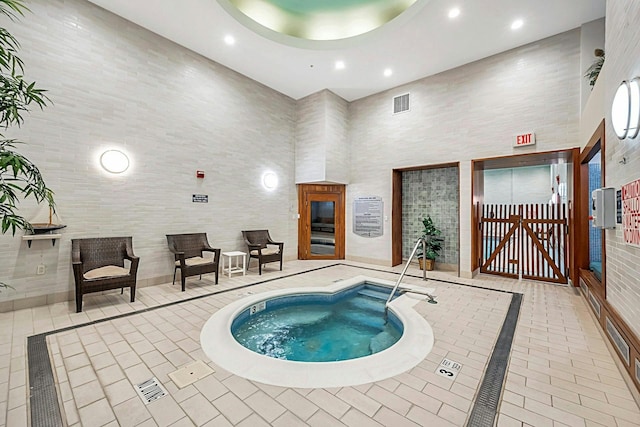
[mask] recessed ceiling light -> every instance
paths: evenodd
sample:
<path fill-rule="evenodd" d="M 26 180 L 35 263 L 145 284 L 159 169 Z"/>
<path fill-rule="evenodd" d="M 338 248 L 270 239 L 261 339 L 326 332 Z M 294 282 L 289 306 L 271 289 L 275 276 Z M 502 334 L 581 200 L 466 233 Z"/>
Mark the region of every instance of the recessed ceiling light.
<path fill-rule="evenodd" d="M 452 19 L 457 17 L 459 16 L 461 11 L 460 10 L 460 9 L 456 7 L 449 10 L 448 17 Z"/>
<path fill-rule="evenodd" d="M 336 61 L 335 65 L 335 69 L 340 70 L 344 69 L 345 68 L 345 64 L 344 61 Z"/>
<path fill-rule="evenodd" d="M 522 19 L 518 19 L 512 22 L 511 27 L 512 30 L 516 30 L 522 27 L 524 22 L 523 21 Z"/>
<path fill-rule="evenodd" d="M 391 76 L 393 73 L 393 71 L 389 68 L 388 68 L 384 70 L 384 76 L 387 77 Z"/>
<path fill-rule="evenodd" d="M 226 35 L 224 38 L 224 42 L 228 45 L 234 45 L 235 43 L 235 39 L 234 37 L 230 35 Z"/>

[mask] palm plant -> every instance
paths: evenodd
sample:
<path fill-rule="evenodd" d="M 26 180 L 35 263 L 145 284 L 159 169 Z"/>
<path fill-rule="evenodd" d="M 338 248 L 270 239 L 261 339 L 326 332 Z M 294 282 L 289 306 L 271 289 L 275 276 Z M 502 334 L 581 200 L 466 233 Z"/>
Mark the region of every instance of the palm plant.
<path fill-rule="evenodd" d="M 38 168 L 28 159 L 17 152 L 16 147 L 22 142 L 12 139 L 8 139 L 0 132 L 0 228 L 3 235 L 11 228 L 13 236 L 18 229 L 32 230 L 29 222 L 17 213 L 17 206 L 20 199 L 32 197 L 39 203 L 46 202 L 51 209 L 55 208 L 53 193 L 47 186 Z M 20 127 L 24 121 L 22 115 L 33 105 L 43 108 L 49 100 L 44 90 L 36 87 L 35 82 L 29 82 L 24 79 L 23 61 L 16 55 L 20 44 L 5 28 L 0 28 L 0 128 L 8 129 L 12 125 Z M 0 14 L 12 20 L 24 15 L 28 9 L 22 0 L 0 0 Z"/>
<path fill-rule="evenodd" d="M 17 145 L 23 143 L 13 139 L 6 139 L 4 134 L 0 133 L 0 230 L 4 235 L 10 228 L 14 236 L 17 229 L 32 230 L 31 224 L 17 213 L 17 206 L 20 199 L 32 197 L 39 203 L 46 202 L 53 211 L 55 207 L 53 193 L 46 185 L 38 168 L 28 159 L 16 151 Z M 24 120 L 22 114 L 28 111 L 29 106 L 36 105 L 42 109 L 49 100 L 42 89 L 37 88 L 34 82 L 29 82 L 24 79 L 23 62 L 17 54 L 19 43 L 6 29 L 0 27 L 0 128 L 8 129 L 12 125 L 20 127 Z M 15 20 L 29 10 L 22 0 L 0 0 L 0 16 Z M 7 288 L 11 286 L 0 282 L 0 288 Z"/>
<path fill-rule="evenodd" d="M 604 50 L 600 49 L 595 49 L 594 54 L 596 58 L 592 64 L 586 71 L 584 77 L 588 79 L 591 88 L 593 88 L 600 73 L 605 60 L 605 54 Z"/>

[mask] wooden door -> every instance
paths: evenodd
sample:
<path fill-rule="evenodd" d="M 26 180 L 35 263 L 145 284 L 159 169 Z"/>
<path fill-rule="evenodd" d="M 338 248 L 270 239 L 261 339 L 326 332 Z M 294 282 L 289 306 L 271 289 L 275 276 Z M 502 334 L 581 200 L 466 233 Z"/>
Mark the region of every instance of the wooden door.
<path fill-rule="evenodd" d="M 300 215 L 298 233 L 299 231 L 298 254 L 298 259 L 344 259 L 345 223 L 345 185 L 300 184 L 299 189 L 299 211 Z"/>

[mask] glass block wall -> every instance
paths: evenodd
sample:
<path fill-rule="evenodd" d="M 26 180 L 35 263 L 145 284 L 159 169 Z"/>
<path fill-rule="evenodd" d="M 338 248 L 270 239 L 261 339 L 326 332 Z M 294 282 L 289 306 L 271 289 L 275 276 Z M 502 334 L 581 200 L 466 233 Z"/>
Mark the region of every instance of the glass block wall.
<path fill-rule="evenodd" d="M 589 262 L 601 262 L 602 258 L 602 231 L 592 227 L 592 221 L 589 221 Z M 601 187 L 601 164 L 597 163 L 592 160 L 589 164 L 589 197 L 592 191 Z M 592 205 L 590 197 L 589 200 L 589 212 L 592 216 Z M 599 157 L 598 153 L 594 158 Z"/>
<path fill-rule="evenodd" d="M 459 172 L 458 167 L 441 168 L 403 172 L 402 176 L 403 194 L 402 206 L 403 212 L 402 225 L 403 233 L 402 237 L 403 257 L 406 261 L 410 255 L 417 238 L 421 236 L 423 227 L 422 220 L 426 215 L 430 215 L 437 227 L 442 230 L 442 235 L 444 239 L 443 248 L 436 262 L 458 265 L 459 255 Z"/>

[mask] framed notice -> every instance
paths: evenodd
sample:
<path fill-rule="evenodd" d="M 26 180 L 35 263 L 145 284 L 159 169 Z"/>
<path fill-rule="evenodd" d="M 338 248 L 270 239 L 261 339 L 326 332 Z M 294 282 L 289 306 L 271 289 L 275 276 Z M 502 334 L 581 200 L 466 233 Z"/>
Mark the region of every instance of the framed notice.
<path fill-rule="evenodd" d="M 354 234 L 364 237 L 379 237 L 383 235 L 383 202 L 381 197 L 375 196 L 369 196 L 365 197 L 358 197 L 354 200 L 353 219 L 353 230 Z"/>
<path fill-rule="evenodd" d="M 622 210 L 622 217 L 623 237 L 625 244 L 636 247 L 640 247 L 640 179 L 638 179 L 622 186 L 621 190 Z"/>
<path fill-rule="evenodd" d="M 193 194 L 192 197 L 192 202 L 195 203 L 208 203 L 208 195 L 198 194 Z"/>

